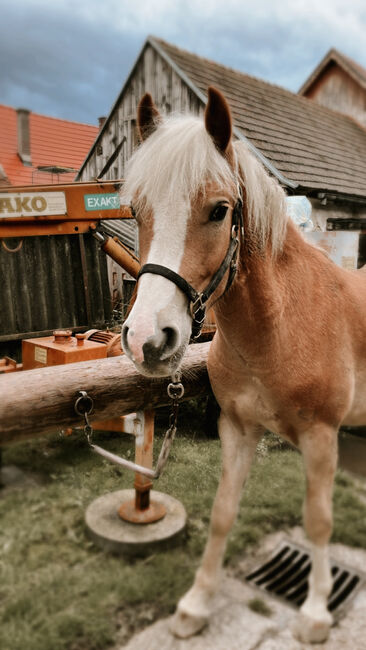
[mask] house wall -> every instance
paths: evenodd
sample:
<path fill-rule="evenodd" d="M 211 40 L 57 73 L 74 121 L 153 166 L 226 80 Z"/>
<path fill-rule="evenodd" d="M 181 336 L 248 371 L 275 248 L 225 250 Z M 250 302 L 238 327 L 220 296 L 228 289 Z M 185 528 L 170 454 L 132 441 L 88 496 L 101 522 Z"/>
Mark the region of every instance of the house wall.
<path fill-rule="evenodd" d="M 328 107 L 332 109 L 349 115 L 365 126 L 366 126 L 366 91 L 358 84 L 343 70 L 336 63 L 332 63 L 323 73 L 320 77 L 309 89 L 304 95 L 320 104 Z"/>
<path fill-rule="evenodd" d="M 327 228 L 327 218 L 348 219 L 366 219 L 366 206 L 361 204 L 346 202 L 338 202 L 328 201 L 324 206 L 319 199 L 311 199 L 312 207 L 312 211 L 311 218 L 313 222 L 315 231 L 321 231 L 326 232 Z M 360 267 L 366 264 L 366 233 L 361 230 L 361 226 L 359 231 L 352 231 L 357 240 L 356 244 L 355 261 L 355 266 Z M 342 231 L 337 231 L 338 236 Z M 330 235 L 335 233 L 327 233 Z"/>

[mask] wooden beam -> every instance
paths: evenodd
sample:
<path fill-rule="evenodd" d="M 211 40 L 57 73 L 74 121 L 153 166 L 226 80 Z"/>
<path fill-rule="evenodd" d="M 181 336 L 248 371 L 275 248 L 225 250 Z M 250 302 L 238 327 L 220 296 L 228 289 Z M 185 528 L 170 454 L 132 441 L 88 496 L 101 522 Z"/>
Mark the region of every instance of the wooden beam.
<path fill-rule="evenodd" d="M 169 404 L 166 388 L 169 382 L 167 378 L 150 379 L 140 375 L 126 356 L 102 359 L 5 374 L 0 377 L 0 444 L 24 437 L 38 434 L 73 426 L 83 426 L 82 418 L 75 413 L 74 406 L 78 391 L 85 390 L 94 402 L 94 410 L 90 420 L 103 420 L 133 412 L 137 410 L 151 409 Z M 185 392 L 184 399 L 204 395 L 209 387 L 206 363 L 210 343 L 201 343 L 189 346 L 183 361 L 182 367 Z"/>

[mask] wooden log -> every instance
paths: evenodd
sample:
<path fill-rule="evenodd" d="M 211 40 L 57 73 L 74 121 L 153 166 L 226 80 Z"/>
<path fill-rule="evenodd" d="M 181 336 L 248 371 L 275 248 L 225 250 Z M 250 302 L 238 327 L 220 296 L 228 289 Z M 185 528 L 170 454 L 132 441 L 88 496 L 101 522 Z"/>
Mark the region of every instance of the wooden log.
<path fill-rule="evenodd" d="M 94 409 L 89 421 L 107 419 L 140 410 L 151 409 L 169 404 L 167 389 L 169 378 L 147 378 L 138 373 L 130 360 L 125 356 L 116 357 L 43 368 L 6 374 L 0 377 L 0 444 L 25 436 L 34 435 L 73 426 L 83 426 L 83 420 L 75 413 L 74 406 L 78 391 L 85 390 L 94 402 Z M 182 380 L 185 390 L 184 399 L 204 395 L 209 387 L 206 363 L 210 343 L 202 343 L 189 346 L 182 364 L 183 375 Z"/>

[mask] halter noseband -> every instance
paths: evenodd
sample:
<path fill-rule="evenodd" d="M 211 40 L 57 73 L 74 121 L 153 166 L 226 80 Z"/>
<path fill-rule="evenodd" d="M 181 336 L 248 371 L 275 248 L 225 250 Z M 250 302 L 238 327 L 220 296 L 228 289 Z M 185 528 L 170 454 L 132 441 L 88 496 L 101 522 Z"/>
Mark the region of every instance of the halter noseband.
<path fill-rule="evenodd" d="M 232 226 L 230 243 L 226 255 L 217 271 L 213 275 L 209 283 L 203 291 L 199 292 L 192 287 L 183 277 L 167 267 L 157 264 L 148 263 L 141 267 L 136 279 L 137 281 L 143 274 L 148 273 L 163 276 L 172 282 L 187 296 L 189 303 L 189 308 L 192 318 L 192 328 L 191 339 L 195 339 L 199 337 L 202 329 L 206 313 L 207 303 L 210 297 L 218 287 L 225 274 L 230 267 L 229 277 L 223 294 L 228 290 L 234 279 L 237 267 L 236 265 L 239 242 L 238 236 L 239 230 L 242 226 L 242 199 L 241 193 L 235 205 L 232 216 Z"/>

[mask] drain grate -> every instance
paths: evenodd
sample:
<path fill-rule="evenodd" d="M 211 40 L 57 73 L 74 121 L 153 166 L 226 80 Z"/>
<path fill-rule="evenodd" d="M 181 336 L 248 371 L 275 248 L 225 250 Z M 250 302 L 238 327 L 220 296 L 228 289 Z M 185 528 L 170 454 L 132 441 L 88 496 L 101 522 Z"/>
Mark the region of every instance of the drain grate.
<path fill-rule="evenodd" d="M 253 570 L 250 574 L 246 576 L 246 581 L 296 608 L 301 607 L 305 600 L 308 592 L 308 578 L 311 567 L 311 560 L 309 552 L 305 549 L 291 542 L 284 541 L 274 552 L 270 559 L 262 565 Z M 346 566 L 331 560 L 331 570 L 333 578 L 333 587 L 328 600 L 328 608 L 336 619 L 340 617 L 356 593 L 366 582 L 366 576 Z"/>

